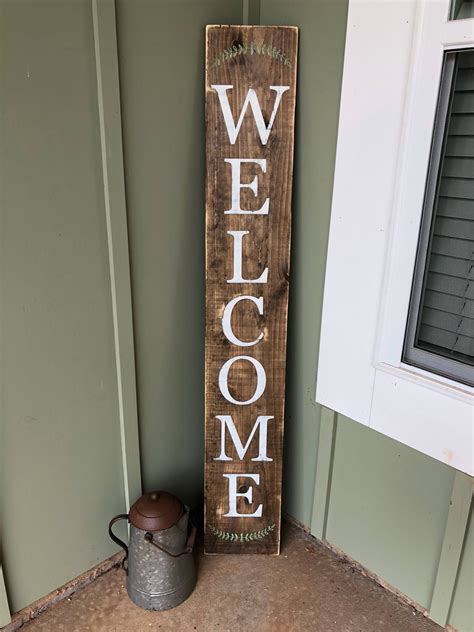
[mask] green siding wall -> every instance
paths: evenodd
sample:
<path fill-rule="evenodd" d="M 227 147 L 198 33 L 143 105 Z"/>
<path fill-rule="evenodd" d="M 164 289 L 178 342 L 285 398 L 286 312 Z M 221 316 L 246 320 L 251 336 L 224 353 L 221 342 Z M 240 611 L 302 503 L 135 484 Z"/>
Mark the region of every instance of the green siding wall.
<path fill-rule="evenodd" d="M 98 563 L 116 550 L 107 535 L 107 521 L 125 508 L 122 473 L 107 244 L 102 178 L 91 4 L 87 2 L 34 1 L 2 2 L 0 19 L 1 97 L 1 199 L 0 286 L 1 290 L 0 417 L 2 432 L 0 447 L 0 516 L 1 556 L 11 611 L 16 611 Z"/>
<path fill-rule="evenodd" d="M 4 103 L 1 227 L 2 375 L 0 441 L 0 555 L 12 611 L 21 608 L 115 552 L 105 533 L 108 518 L 124 509 L 110 289 L 100 150 L 91 3 L 87 0 L 50 0 L 14 2 L 2 0 L 2 95 Z M 168 488 L 192 504 L 202 499 L 203 442 L 204 178 L 204 24 L 241 22 L 244 12 L 260 23 L 299 25 L 300 34 L 285 441 L 284 510 L 306 525 L 311 525 L 321 412 L 314 400 L 325 263 L 330 212 L 347 9 L 345 0 L 267 0 L 244 2 L 233 0 L 117 0 L 118 47 L 133 304 L 142 471 L 145 489 Z M 426 607 L 430 605 L 449 507 L 454 470 L 342 417 L 338 419 L 326 533 L 327 540 Z M 451 623 L 464 632 L 472 632 L 472 577 L 474 526 L 471 519 L 451 610 Z"/>
<path fill-rule="evenodd" d="M 434 460 L 350 420 L 340 416 L 338 422 L 327 532 L 327 539 L 423 606 L 429 607 L 446 523 L 454 477 L 454 470 Z"/>

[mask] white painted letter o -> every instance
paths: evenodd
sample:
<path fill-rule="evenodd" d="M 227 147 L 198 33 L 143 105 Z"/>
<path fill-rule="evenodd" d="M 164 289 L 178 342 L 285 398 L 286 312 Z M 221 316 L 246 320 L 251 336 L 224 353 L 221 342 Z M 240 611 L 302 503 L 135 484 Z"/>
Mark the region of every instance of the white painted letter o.
<path fill-rule="evenodd" d="M 260 362 L 254 358 L 249 356 L 235 356 L 226 361 L 219 371 L 219 388 L 224 398 L 229 402 L 236 405 L 249 405 L 257 401 L 261 397 L 265 390 L 266 386 L 266 374 L 264 368 Z M 257 383 L 254 394 L 249 400 L 243 401 L 239 401 L 233 398 L 230 393 L 228 387 L 228 374 L 231 367 L 237 360 L 245 360 L 251 363 L 255 368 L 257 376 Z"/>

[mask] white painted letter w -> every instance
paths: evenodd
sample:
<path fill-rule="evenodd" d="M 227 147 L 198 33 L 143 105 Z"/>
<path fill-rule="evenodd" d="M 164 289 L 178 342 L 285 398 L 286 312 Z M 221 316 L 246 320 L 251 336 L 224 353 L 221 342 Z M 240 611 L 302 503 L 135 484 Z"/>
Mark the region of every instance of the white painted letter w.
<path fill-rule="evenodd" d="M 270 90 L 276 91 L 276 97 L 271 116 L 267 127 L 264 120 L 255 90 L 251 88 L 248 90 L 237 124 L 235 125 L 228 98 L 227 90 L 232 89 L 233 85 L 212 85 L 211 87 L 217 91 L 218 96 L 229 138 L 231 144 L 235 144 L 248 106 L 250 104 L 258 131 L 262 145 L 266 145 L 280 104 L 283 93 L 289 90 L 289 86 L 270 86 Z"/>

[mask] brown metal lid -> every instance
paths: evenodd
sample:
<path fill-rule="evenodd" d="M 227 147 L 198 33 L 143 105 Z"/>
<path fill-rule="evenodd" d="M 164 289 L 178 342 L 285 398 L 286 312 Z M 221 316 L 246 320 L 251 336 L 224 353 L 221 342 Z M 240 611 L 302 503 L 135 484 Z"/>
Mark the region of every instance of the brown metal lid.
<path fill-rule="evenodd" d="M 146 531 L 159 531 L 175 525 L 184 513 L 184 506 L 180 500 L 168 492 L 158 491 L 145 494 L 134 503 L 129 512 L 129 522 L 139 529 Z"/>

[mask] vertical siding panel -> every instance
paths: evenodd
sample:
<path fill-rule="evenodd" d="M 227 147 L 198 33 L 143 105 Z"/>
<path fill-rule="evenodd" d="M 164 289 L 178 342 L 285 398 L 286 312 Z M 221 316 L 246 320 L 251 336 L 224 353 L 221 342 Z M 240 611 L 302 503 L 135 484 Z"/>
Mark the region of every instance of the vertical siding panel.
<path fill-rule="evenodd" d="M 91 1 L 25 0 L 21 2 L 2 2 L 0 28 L 2 101 L 1 150 L 2 200 L 1 208 L 0 279 L 2 308 L 0 370 L 1 374 L 0 523 L 3 568 L 13 613 L 92 567 L 116 551 L 106 532 L 109 517 L 125 509 L 108 259 Z"/>
<path fill-rule="evenodd" d="M 104 193 L 110 275 L 116 370 L 117 376 L 119 417 L 125 500 L 127 510 L 141 494 L 141 483 L 135 369 L 130 273 L 122 143 L 120 97 L 116 31 L 115 0 L 92 0 L 99 112 Z"/>
<path fill-rule="evenodd" d="M 449 619 L 449 623 L 457 630 L 464 632 L 474 632 L 474 626 L 473 592 L 474 582 L 474 530 L 473 507 L 471 506 L 469 521 L 454 592 Z"/>
<path fill-rule="evenodd" d="M 312 513 L 311 530 L 312 535 L 322 540 L 326 540 L 327 523 L 329 508 L 336 441 L 337 425 L 337 413 L 323 407 L 322 409 L 316 466 L 315 490 Z"/>
<path fill-rule="evenodd" d="M 3 574 L 2 566 L 0 564 L 0 628 L 7 625 L 11 620 L 10 612 L 9 607 L 6 590 Z"/>
<path fill-rule="evenodd" d="M 473 484 L 472 478 L 460 472 L 456 472 L 454 480 L 447 521 L 430 609 L 430 617 L 442 626 L 446 625 L 455 587 L 456 579 L 460 565 L 463 546 L 466 536 L 472 500 Z"/>

